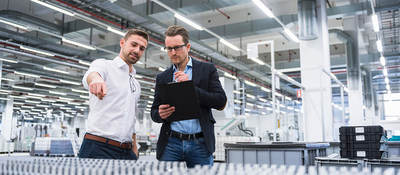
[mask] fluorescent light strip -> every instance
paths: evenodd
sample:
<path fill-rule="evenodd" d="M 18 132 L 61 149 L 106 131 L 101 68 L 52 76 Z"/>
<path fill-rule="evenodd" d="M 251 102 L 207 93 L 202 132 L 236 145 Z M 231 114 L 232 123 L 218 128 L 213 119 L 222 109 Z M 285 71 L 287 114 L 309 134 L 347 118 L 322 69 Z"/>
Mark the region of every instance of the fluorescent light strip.
<path fill-rule="evenodd" d="M 31 0 L 31 1 L 41 5 L 57 11 L 70 16 L 74 16 L 76 15 L 72 12 L 70 12 L 66 10 L 60 8 L 49 4 L 41 1 L 39 0 Z"/>
<path fill-rule="evenodd" d="M 35 107 L 31 106 L 21 106 L 21 108 L 25 108 L 32 109 Z"/>
<path fill-rule="evenodd" d="M 271 90 L 264 87 L 261 87 L 261 90 L 267 92 L 271 92 Z"/>
<path fill-rule="evenodd" d="M 66 106 L 64 104 L 60 104 L 55 103 L 51 105 L 55 106 Z"/>
<path fill-rule="evenodd" d="M 380 62 L 382 66 L 385 66 L 386 64 L 385 57 L 381 56 L 380 58 Z"/>
<path fill-rule="evenodd" d="M 51 106 L 48 105 L 39 104 L 35 105 L 38 107 L 42 107 L 47 108 Z"/>
<path fill-rule="evenodd" d="M 386 78 L 388 75 L 388 71 L 386 67 L 385 66 L 383 70 L 383 74 Z"/>
<path fill-rule="evenodd" d="M 18 61 L 14 60 L 4 59 L 6 58 L 0 58 L 0 61 L 3 61 L 13 63 L 18 63 Z"/>
<path fill-rule="evenodd" d="M 236 80 L 237 79 L 236 76 L 230 74 L 226 72 L 224 72 L 224 76 L 228 78 L 230 78 Z"/>
<path fill-rule="evenodd" d="M 60 107 L 60 109 L 69 110 L 73 108 L 67 107 Z"/>
<path fill-rule="evenodd" d="M 60 92 L 54 91 L 49 91 L 49 93 L 54 94 L 60 95 L 64 95 L 64 96 L 68 94 Z"/>
<path fill-rule="evenodd" d="M 96 50 L 96 49 L 95 47 L 83 44 L 82 44 L 78 42 L 67 39 L 63 37 L 62 40 L 64 42 L 77 46 L 85 48 L 91 50 Z"/>
<path fill-rule="evenodd" d="M 153 88 L 149 90 L 152 92 L 156 92 L 155 91 Z"/>
<path fill-rule="evenodd" d="M 81 103 L 73 102 L 67 102 L 68 104 L 75 105 L 81 105 Z"/>
<path fill-rule="evenodd" d="M 257 58 L 248 58 L 251 60 L 256 63 L 260 65 L 265 65 L 265 63 L 259 59 Z"/>
<path fill-rule="evenodd" d="M 274 16 L 274 15 L 271 10 L 267 7 L 265 5 L 262 1 L 261 3 L 261 0 L 253 0 L 253 3 L 257 5 L 257 7 L 261 9 L 268 17 L 273 18 Z"/>
<path fill-rule="evenodd" d="M 107 30 L 123 37 L 124 37 L 126 33 L 124 32 L 109 26 L 107 26 Z"/>
<path fill-rule="evenodd" d="M 243 81 L 245 82 L 245 84 L 252 86 L 256 86 L 258 85 L 254 83 L 247 80 Z"/>
<path fill-rule="evenodd" d="M 9 100 L 11 99 L 0 97 L 0 100 Z"/>
<path fill-rule="evenodd" d="M 13 79 L 5 78 L 1 78 L 2 80 L 9 81 L 15 81 Z"/>
<path fill-rule="evenodd" d="M 297 36 L 293 33 L 292 32 L 292 31 L 286 28 L 284 28 L 284 31 L 289 38 L 293 41 L 297 43 L 299 43 L 300 42 Z"/>
<path fill-rule="evenodd" d="M 24 101 L 30 103 L 40 104 L 41 102 L 40 101 L 26 100 Z"/>
<path fill-rule="evenodd" d="M 44 98 L 40 100 L 48 102 L 53 103 L 57 101 L 49 99 L 44 99 Z"/>
<path fill-rule="evenodd" d="M 56 55 L 43 51 L 37 50 L 38 49 L 29 48 L 24 46 L 20 46 L 21 49 L 37 53 L 48 56 L 51 56 L 52 57 Z"/>
<path fill-rule="evenodd" d="M 79 60 L 79 63 L 85 65 L 90 66 L 91 63 L 90 62 L 82 61 L 84 60 Z"/>
<path fill-rule="evenodd" d="M 239 51 L 241 49 L 237 47 L 229 42 L 222 38 L 221 37 L 219 41 L 225 45 L 236 51 Z"/>
<path fill-rule="evenodd" d="M 136 73 L 135 78 L 142 79 L 144 77 L 142 76 L 138 74 L 137 75 Z"/>
<path fill-rule="evenodd" d="M 45 97 L 46 95 L 39 94 L 35 93 L 28 93 L 28 95 L 40 97 Z"/>
<path fill-rule="evenodd" d="M 13 72 L 16 74 L 27 76 L 30 76 L 36 78 L 40 78 L 40 76 L 39 75 L 29 74 L 31 73 L 26 73 L 15 71 Z"/>
<path fill-rule="evenodd" d="M 74 101 L 75 99 L 63 97 L 59 97 L 59 99 L 65 100 Z"/>
<path fill-rule="evenodd" d="M 233 93 L 240 94 L 241 94 L 241 91 L 235 90 L 234 89 Z"/>
<path fill-rule="evenodd" d="M 389 84 L 390 82 L 387 76 L 386 78 L 385 76 L 384 80 L 386 84 Z"/>
<path fill-rule="evenodd" d="M 379 27 L 379 23 L 378 16 L 376 14 L 372 14 L 371 18 L 373 26 L 374 33 L 375 32 L 379 32 L 380 28 Z"/>
<path fill-rule="evenodd" d="M 28 98 L 24 96 L 18 96 L 10 95 L 11 98 L 26 99 Z M 15 102 L 14 101 L 14 103 L 15 103 Z"/>
<path fill-rule="evenodd" d="M 246 103 L 247 106 L 249 106 L 253 107 L 255 105 L 251 103 Z"/>
<path fill-rule="evenodd" d="M 86 96 L 80 95 L 80 99 L 81 98 L 89 99 L 89 96 Z"/>
<path fill-rule="evenodd" d="M 255 99 L 255 96 L 250 94 L 246 94 L 246 96 L 250 98 Z"/>
<path fill-rule="evenodd" d="M 36 86 L 39 86 L 51 88 L 58 88 L 56 86 L 45 84 L 39 83 L 35 83 Z"/>
<path fill-rule="evenodd" d="M 381 40 L 377 40 L 376 43 L 376 45 L 378 52 L 383 52 L 382 40 L 381 42 Z"/>
<path fill-rule="evenodd" d="M 263 106 L 259 105 L 256 106 L 259 108 L 263 108 Z"/>
<path fill-rule="evenodd" d="M 65 74 L 69 74 L 69 72 L 56 69 L 47 67 L 45 66 L 43 66 L 43 69 L 46 70 L 56 72 Z"/>
<path fill-rule="evenodd" d="M 263 102 L 267 102 L 267 100 L 263 98 L 259 98 L 259 100 Z"/>
<path fill-rule="evenodd" d="M 76 89 L 71 89 L 72 91 L 82 93 L 86 93 L 84 94 L 88 93 L 88 91 Z"/>
<path fill-rule="evenodd" d="M 82 109 L 87 109 L 87 107 L 77 106 L 75 106 L 75 108 Z"/>
<path fill-rule="evenodd" d="M 26 90 L 33 90 L 33 88 L 24 87 L 15 85 L 11 87 L 13 87 L 14 88 Z"/>
<path fill-rule="evenodd" d="M 42 112 L 42 110 L 40 109 L 31 109 L 31 111 Z"/>
<path fill-rule="evenodd" d="M 28 30 L 28 28 L 24 26 L 11 22 L 1 19 L 0 18 L 0 22 L 10 25 L 14 27 L 19 28 L 24 30 Z"/>
<path fill-rule="evenodd" d="M 80 85 L 82 84 L 77 82 L 66 80 L 60 79 L 60 82 L 70 84 L 76 85 Z"/>
<path fill-rule="evenodd" d="M 162 67 L 158 67 L 158 70 L 162 72 L 166 70 L 166 69 Z"/>
<path fill-rule="evenodd" d="M 201 26 L 197 24 L 183 16 L 177 13 L 176 12 L 174 16 L 176 16 L 174 17 L 184 22 L 189 25 L 198 30 L 203 30 L 205 29 Z"/>

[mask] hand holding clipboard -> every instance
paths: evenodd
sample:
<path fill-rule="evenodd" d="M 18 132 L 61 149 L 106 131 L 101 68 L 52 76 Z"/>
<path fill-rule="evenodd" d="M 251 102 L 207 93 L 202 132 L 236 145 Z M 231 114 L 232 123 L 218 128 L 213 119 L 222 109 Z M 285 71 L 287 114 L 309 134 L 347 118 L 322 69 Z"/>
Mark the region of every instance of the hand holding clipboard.
<path fill-rule="evenodd" d="M 194 86 L 193 81 L 184 81 L 182 82 L 176 82 L 165 84 L 158 85 L 158 90 L 160 95 L 161 103 L 160 108 L 164 108 L 170 111 L 168 112 L 174 111 L 170 116 L 165 119 L 168 121 L 176 121 L 192 119 L 198 118 L 200 115 L 200 106 L 199 102 Z"/>

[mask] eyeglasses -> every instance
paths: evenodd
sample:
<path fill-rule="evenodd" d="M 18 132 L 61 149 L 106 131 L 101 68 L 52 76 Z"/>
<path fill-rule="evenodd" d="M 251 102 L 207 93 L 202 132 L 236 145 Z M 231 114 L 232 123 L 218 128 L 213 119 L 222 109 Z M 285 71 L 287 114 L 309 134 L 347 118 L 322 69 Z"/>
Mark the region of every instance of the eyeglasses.
<path fill-rule="evenodd" d="M 136 90 L 135 82 L 134 81 L 134 77 L 132 75 L 128 75 L 130 76 L 129 81 L 131 91 L 133 94 Z"/>
<path fill-rule="evenodd" d="M 164 47 L 164 50 L 168 50 L 166 51 L 171 52 L 173 50 L 177 51 L 181 51 L 184 46 L 186 46 L 186 44 L 182 44 L 184 45 L 181 45 L 173 47 Z"/>

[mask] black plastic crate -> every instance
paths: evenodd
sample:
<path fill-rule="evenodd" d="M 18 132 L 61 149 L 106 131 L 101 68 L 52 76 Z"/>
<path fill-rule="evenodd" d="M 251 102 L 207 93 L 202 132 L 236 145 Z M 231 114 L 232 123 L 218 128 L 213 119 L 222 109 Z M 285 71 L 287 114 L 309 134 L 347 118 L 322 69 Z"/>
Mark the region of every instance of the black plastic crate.
<path fill-rule="evenodd" d="M 375 126 L 343 126 L 339 128 L 340 135 L 347 135 L 364 134 L 380 133 L 384 133 L 384 130 L 382 126 L 377 125 Z"/>
<path fill-rule="evenodd" d="M 340 145 L 340 149 L 356 149 L 354 150 L 361 149 L 366 149 L 379 151 L 381 148 L 382 144 L 378 142 L 367 142 L 351 143 L 347 143 L 341 142 Z"/>
<path fill-rule="evenodd" d="M 342 150 L 341 149 L 340 154 L 342 158 L 359 159 L 380 159 L 385 157 L 386 154 L 387 156 L 387 152 L 383 151 L 371 151 L 367 149 L 368 150 Z"/>
<path fill-rule="evenodd" d="M 377 133 L 373 134 L 366 134 L 348 135 L 340 135 L 340 142 L 361 142 L 365 141 L 370 142 L 380 142 L 382 138 L 384 135 L 383 133 Z"/>

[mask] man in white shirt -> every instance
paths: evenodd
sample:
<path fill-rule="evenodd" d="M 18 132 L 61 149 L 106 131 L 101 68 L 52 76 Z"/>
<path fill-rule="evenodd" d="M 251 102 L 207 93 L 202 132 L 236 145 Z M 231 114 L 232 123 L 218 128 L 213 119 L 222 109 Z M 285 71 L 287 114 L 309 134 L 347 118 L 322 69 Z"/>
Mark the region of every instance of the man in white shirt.
<path fill-rule="evenodd" d="M 120 39 L 120 54 L 112 60 L 98 59 L 92 62 L 89 69 L 85 74 L 82 80 L 84 87 L 90 91 L 90 97 L 89 102 L 90 110 L 87 123 L 87 130 L 79 152 L 79 157 L 82 158 L 121 159 L 137 160 L 138 155 L 136 144 L 135 124 L 137 109 L 137 103 L 139 99 L 141 87 L 135 77 L 136 72 L 133 66 L 140 58 L 146 49 L 148 42 L 148 34 L 143 31 L 135 29 L 131 29 L 126 33 L 125 37 Z"/>

